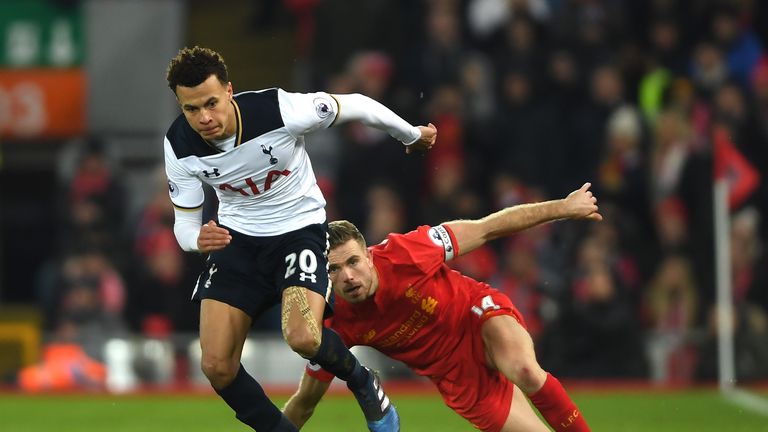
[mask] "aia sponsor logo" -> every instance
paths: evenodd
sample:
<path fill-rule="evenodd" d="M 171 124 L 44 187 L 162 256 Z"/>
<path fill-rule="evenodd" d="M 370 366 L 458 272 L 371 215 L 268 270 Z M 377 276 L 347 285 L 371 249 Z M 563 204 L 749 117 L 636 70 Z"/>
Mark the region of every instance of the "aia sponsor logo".
<path fill-rule="evenodd" d="M 223 191 L 229 191 L 238 193 L 244 196 L 254 196 L 270 190 L 274 183 L 281 177 L 286 177 L 291 174 L 291 170 L 271 170 L 267 175 L 264 183 L 260 189 L 257 183 L 251 178 L 244 179 L 245 187 L 239 187 L 226 183 L 219 185 L 218 188 Z"/>

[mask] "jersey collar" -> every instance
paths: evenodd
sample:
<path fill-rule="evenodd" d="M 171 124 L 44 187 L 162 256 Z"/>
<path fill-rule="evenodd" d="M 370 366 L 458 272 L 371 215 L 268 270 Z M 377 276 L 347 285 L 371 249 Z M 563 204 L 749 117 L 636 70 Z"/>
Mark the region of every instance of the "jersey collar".
<path fill-rule="evenodd" d="M 242 142 L 242 119 L 239 106 L 233 97 L 231 101 L 234 108 L 236 120 L 236 136 L 235 147 L 238 147 Z"/>

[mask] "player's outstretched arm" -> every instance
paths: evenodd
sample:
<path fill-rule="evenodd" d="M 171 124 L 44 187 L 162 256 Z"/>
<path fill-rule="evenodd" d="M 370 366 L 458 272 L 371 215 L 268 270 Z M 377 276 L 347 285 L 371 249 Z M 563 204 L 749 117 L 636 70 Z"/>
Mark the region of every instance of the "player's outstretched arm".
<path fill-rule="evenodd" d="M 465 254 L 481 246 L 487 242 L 544 223 L 564 218 L 577 219 L 602 220 L 602 215 L 598 212 L 597 199 L 589 189 L 592 185 L 586 182 L 581 188 L 570 193 L 566 198 L 536 203 L 524 204 L 506 208 L 478 220 L 459 220 L 445 223 L 452 229 L 457 241 L 460 254 Z"/>
<path fill-rule="evenodd" d="M 334 96 L 339 105 L 336 123 L 343 123 L 349 121 L 359 121 L 366 125 L 385 131 L 405 145 L 407 154 L 415 150 L 424 151 L 429 150 L 435 143 L 437 135 L 437 128 L 431 123 L 427 126 L 413 126 L 381 103 L 367 96 L 355 93 L 357 94 L 338 94 Z"/>
<path fill-rule="evenodd" d="M 317 405 L 330 386 L 330 382 L 322 381 L 309 375 L 305 372 L 300 382 L 298 390 L 289 399 L 283 409 L 285 416 L 300 429 L 308 420 L 312 415 Z"/>

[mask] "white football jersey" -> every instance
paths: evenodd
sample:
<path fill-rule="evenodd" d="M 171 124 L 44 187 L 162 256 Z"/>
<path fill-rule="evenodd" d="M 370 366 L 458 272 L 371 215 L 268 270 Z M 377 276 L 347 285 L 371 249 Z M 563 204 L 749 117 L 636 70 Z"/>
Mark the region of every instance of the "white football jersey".
<path fill-rule="evenodd" d="M 220 202 L 218 210 L 219 223 L 237 231 L 252 236 L 273 236 L 325 221 L 325 201 L 319 188 L 305 147 L 304 134 L 333 124 L 338 113 L 338 103 L 331 95 L 322 92 L 306 94 L 288 92 L 275 88 L 259 91 L 238 93 L 234 96 L 237 130 L 233 145 L 225 146 L 223 150 L 205 141 L 188 123 L 183 113 L 176 119 L 167 132 L 164 142 L 165 162 L 171 200 L 178 209 L 199 209 L 204 201 L 202 182 L 212 185 Z"/>

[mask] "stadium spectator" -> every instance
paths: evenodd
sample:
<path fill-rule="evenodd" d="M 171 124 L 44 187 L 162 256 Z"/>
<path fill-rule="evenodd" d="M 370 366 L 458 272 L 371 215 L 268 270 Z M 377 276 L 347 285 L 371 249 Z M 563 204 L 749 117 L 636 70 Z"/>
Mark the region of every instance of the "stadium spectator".
<path fill-rule="evenodd" d="M 686 60 L 686 55 L 681 38 L 680 29 L 672 17 L 664 16 L 659 16 L 653 20 L 648 30 L 650 42 L 650 52 L 652 60 L 657 66 L 662 68 L 669 72 L 674 76 L 679 76 L 684 75 L 688 67 Z"/>
<path fill-rule="evenodd" d="M 734 366 L 736 379 L 741 381 L 764 380 L 768 375 L 768 346 L 765 342 L 768 337 L 768 315 L 762 308 L 750 303 L 742 303 L 734 306 L 732 332 L 734 348 L 733 354 L 736 361 Z M 717 307 L 713 305 L 709 310 L 706 328 L 706 335 L 699 348 L 699 360 L 696 371 L 696 378 L 701 381 L 710 381 L 718 378 L 718 338 L 718 320 L 722 318 L 718 314 Z"/>
<path fill-rule="evenodd" d="M 406 55 L 403 48 L 413 42 L 414 31 L 418 31 L 416 19 L 420 16 L 421 2 L 400 1 L 394 2 L 383 0 L 360 2 L 350 2 L 346 0 L 324 0 L 318 2 L 314 15 L 315 21 L 310 33 L 311 55 L 308 64 L 312 77 L 311 84 L 325 83 L 329 77 L 339 73 L 349 59 L 353 58 L 359 52 L 370 50 L 381 50 L 397 55 Z M 297 5 L 307 0 L 288 0 Z M 403 32 L 402 28 L 411 28 L 411 32 Z M 346 23 L 342 27 L 338 23 Z M 306 34 L 302 32 L 299 36 Z"/>
<path fill-rule="evenodd" d="M 538 188 L 546 186 L 546 173 L 550 172 L 550 163 L 557 160 L 549 146 L 552 142 L 549 138 L 551 135 L 548 130 L 552 129 L 546 108 L 536 96 L 533 81 L 533 71 L 523 67 L 519 68 L 515 67 L 506 71 L 502 77 L 502 99 L 500 108 L 495 115 L 492 127 L 494 133 L 492 137 L 493 147 L 487 150 L 494 156 L 490 166 L 496 173 L 504 173 L 517 178 L 526 185 Z"/>
<path fill-rule="evenodd" d="M 706 100 L 710 100 L 713 94 L 719 86 L 726 82 L 728 78 L 728 67 L 721 49 L 710 41 L 704 40 L 699 43 L 695 49 L 693 55 L 693 63 L 691 73 L 691 77 L 699 96 Z"/>
<path fill-rule="evenodd" d="M 147 336 L 161 336 L 173 332 L 195 332 L 198 326 L 197 317 L 199 313 L 195 305 L 188 301 L 189 295 L 189 287 L 194 285 L 196 274 L 187 270 L 199 264 L 200 259 L 190 254 L 184 254 L 177 246 L 173 230 L 174 216 L 173 206 L 168 197 L 167 180 L 163 169 L 156 172 L 152 184 L 154 191 L 147 203 L 140 213 L 134 231 L 134 258 L 131 271 L 126 274 L 128 281 L 133 288 L 128 292 L 128 318 L 132 327 Z"/>
<path fill-rule="evenodd" d="M 296 430 L 243 367 L 239 359 L 252 320 L 273 304 L 282 304 L 281 321 L 284 339 L 295 352 L 324 366 L 345 380 L 357 399 L 372 431 L 389 431 L 399 429 L 399 419 L 373 373 L 361 365 L 336 334 L 322 325 L 330 289 L 326 272 L 326 226 L 325 201 L 315 179 L 305 147 L 304 134 L 353 119 L 385 131 L 407 146 L 406 152 L 431 149 L 438 133 L 433 125 L 414 127 L 381 104 L 361 94 L 342 95 L 289 93 L 279 88 L 234 94 L 222 56 L 209 48 L 183 48 L 170 62 L 166 78 L 183 111 L 171 125 L 163 142 L 170 198 L 176 208 L 174 229 L 179 245 L 186 251 L 209 253 L 206 267 L 200 276 L 192 298 L 200 301 L 200 339 L 203 371 L 218 394 L 231 406 L 239 420 L 258 431 L 291 431 Z M 218 195 L 220 226 L 213 220 L 202 225 L 203 183 L 211 185 Z"/>
<path fill-rule="evenodd" d="M 559 46 L 552 49 L 547 57 L 546 70 L 541 73 L 545 76 L 540 97 L 543 111 L 548 119 L 548 125 L 557 125 L 557 127 L 539 128 L 541 146 L 547 149 L 548 156 L 547 165 L 547 172 L 558 172 L 558 175 L 546 175 L 542 186 L 549 196 L 561 196 L 569 192 L 571 185 L 579 181 L 586 172 L 585 167 L 572 161 L 583 159 L 582 151 L 577 142 L 573 142 L 579 119 L 575 114 L 581 110 L 586 94 L 582 84 L 582 73 L 573 50 L 563 46 Z"/>
<path fill-rule="evenodd" d="M 664 255 L 671 253 L 690 253 L 690 247 L 688 225 L 689 216 L 686 208 L 679 198 L 675 197 L 669 197 L 657 205 L 655 211 L 655 223 L 658 239 L 658 247 L 660 252 Z"/>
<path fill-rule="evenodd" d="M 581 103 L 581 107 L 570 114 L 574 117 L 573 133 L 568 140 L 580 151 L 571 154 L 570 164 L 575 166 L 573 174 L 581 178 L 596 178 L 599 171 L 600 159 L 607 153 L 605 136 L 608 120 L 614 112 L 625 104 L 626 83 L 618 67 L 610 63 L 603 63 L 590 72 L 586 78 L 588 82 L 589 96 L 586 101 Z M 595 155 L 600 155 L 596 159 Z"/>
<path fill-rule="evenodd" d="M 433 227 L 423 226 L 406 234 L 390 234 L 384 242 L 366 249 L 364 238 L 354 225 L 346 221 L 332 222 L 329 227 L 331 249 L 329 253 L 329 271 L 337 298 L 337 314 L 329 320 L 329 325 L 338 331 L 347 345 L 367 345 L 405 363 L 417 373 L 430 378 L 442 394 L 446 404 L 483 431 L 521 431 L 548 430 L 523 398 L 512 394 L 523 391 L 555 431 L 589 431 L 586 421 L 557 379 L 543 370 L 537 362 L 532 341 L 521 314 L 505 295 L 487 285 L 452 270 L 444 263 L 456 256 L 468 253 L 490 241 L 542 223 L 563 218 L 602 220 L 588 183 L 564 199 L 517 206 L 505 209 L 478 220 L 463 220 L 448 222 Z M 288 402 L 284 410 L 287 416 L 300 427 L 307 421 L 334 376 L 313 367 L 311 362 L 297 392 Z"/>
<path fill-rule="evenodd" d="M 651 379 L 656 382 L 686 384 L 693 380 L 697 359 L 694 332 L 699 312 L 698 290 L 689 261 L 680 255 L 669 255 L 660 264 L 644 295 L 643 303 L 650 331 L 646 344 L 650 365 Z"/>
<path fill-rule="evenodd" d="M 538 21 L 545 21 L 550 18 L 551 10 L 550 3 L 545 0 L 516 0 L 512 1 L 502 0 L 469 0 L 466 7 L 467 25 L 471 35 L 477 44 L 481 44 L 498 37 L 505 24 L 518 15 L 527 15 Z"/>
<path fill-rule="evenodd" d="M 684 117 L 676 110 L 665 110 L 659 114 L 654 125 L 654 136 L 648 164 L 649 175 L 651 183 L 649 195 L 652 202 L 658 204 L 670 198 L 677 190 L 684 165 L 692 150 L 692 141 L 690 127 L 686 122 Z"/>
<path fill-rule="evenodd" d="M 43 356 L 39 363 L 22 368 L 18 375 L 18 385 L 21 390 L 27 392 L 62 391 L 91 390 L 100 390 L 104 388 L 106 377 L 106 369 L 105 365 L 88 356 L 80 345 L 67 340 L 65 335 L 69 330 L 62 328 L 57 333 L 57 341 L 53 341 L 43 346 Z"/>
<path fill-rule="evenodd" d="M 624 219 L 630 219 L 633 224 L 637 224 L 640 231 L 647 232 L 652 230 L 651 214 L 648 210 L 649 195 L 648 188 L 647 158 L 643 143 L 643 126 L 639 113 L 629 105 L 622 105 L 614 110 L 607 119 L 602 157 L 599 163 L 596 186 L 596 191 L 600 192 L 604 202 L 615 205 Z"/>
<path fill-rule="evenodd" d="M 38 300 L 46 314 L 46 327 L 55 337 L 56 341 L 75 346 L 91 357 L 98 360 L 102 358 L 103 344 L 110 338 L 125 332 L 126 328 L 123 316 L 127 289 L 123 278 L 109 257 L 98 249 L 78 245 L 61 257 L 60 261 L 52 262 L 47 270 L 46 281 L 39 286 Z"/>
<path fill-rule="evenodd" d="M 733 216 L 731 227 L 731 247 L 732 295 L 735 304 L 752 303 L 761 308 L 768 314 L 767 296 L 764 288 L 768 279 L 768 268 L 766 264 L 766 254 L 758 231 L 760 215 L 755 208 L 749 207 L 741 210 Z"/>
<path fill-rule="evenodd" d="M 558 334 L 561 359 L 567 359 L 555 369 L 568 376 L 594 378 L 641 377 L 645 371 L 638 317 L 632 298 L 634 293 L 628 287 L 632 281 L 634 271 L 628 269 L 629 263 L 623 262 L 610 245 L 594 234 L 582 240 L 578 258 L 578 265 L 570 283 L 571 290 L 564 305 Z"/>
<path fill-rule="evenodd" d="M 753 31 L 741 18 L 738 9 L 724 2 L 715 8 L 711 23 L 713 38 L 725 55 L 730 76 L 745 88 L 748 86 L 749 76 L 753 68 L 763 53 L 762 45 Z"/>
<path fill-rule="evenodd" d="M 747 108 L 755 119 L 754 123 L 760 130 L 762 137 L 768 137 L 768 56 L 764 56 L 755 67 L 752 72 L 752 91 L 747 93 L 752 96 L 752 103 L 747 105 Z M 755 205 L 761 216 L 761 227 L 760 232 L 764 242 L 768 243 L 768 199 L 768 183 L 764 179 L 760 184 L 756 199 Z M 760 160 L 756 161 L 755 167 L 760 170 L 763 179 L 768 178 L 768 155 L 763 153 Z M 768 145 L 764 145 L 761 150 L 765 153 L 768 149 Z"/>
<path fill-rule="evenodd" d="M 413 68 L 409 80 L 413 88 L 431 95 L 435 89 L 445 85 L 454 85 L 460 81 L 461 66 L 470 54 L 462 37 L 461 28 L 461 17 L 455 2 L 444 2 L 439 1 L 428 3 L 425 19 L 422 24 L 425 28 L 426 32 L 423 42 L 413 46 Z"/>
<path fill-rule="evenodd" d="M 91 245 L 111 250 L 118 248 L 121 244 L 113 233 L 121 231 L 126 208 L 125 192 L 119 175 L 115 173 L 105 151 L 104 145 L 100 139 L 89 138 L 77 157 L 76 165 L 70 179 L 65 179 L 67 186 L 65 208 L 68 215 L 67 221 L 68 226 L 61 244 L 66 245 L 88 241 Z"/>
<path fill-rule="evenodd" d="M 492 284 L 508 297 L 526 319 L 527 329 L 535 341 L 542 331 L 543 324 L 540 312 L 542 296 L 546 291 L 544 287 L 545 279 L 537 260 L 535 239 L 524 232 L 510 239 L 507 243 L 504 255 L 504 261 L 501 268 L 499 281 Z M 479 279 L 483 280 L 493 280 L 494 275 L 493 274 Z"/>
<path fill-rule="evenodd" d="M 391 188 L 383 184 L 375 184 L 369 188 L 366 195 L 366 199 L 368 206 L 368 217 L 366 223 L 366 237 L 380 241 L 384 240 L 389 232 L 391 232 L 403 229 L 405 225 L 405 219 L 404 206 L 398 194 Z"/>
<path fill-rule="evenodd" d="M 405 156 L 401 149 L 391 145 L 391 140 L 385 131 L 370 127 L 358 122 L 351 122 L 321 133 L 333 132 L 337 134 L 338 157 L 335 175 L 338 204 L 338 213 L 355 220 L 363 221 L 372 216 L 365 200 L 358 199 L 368 194 L 368 189 L 377 184 L 385 183 L 395 191 L 401 200 L 405 198 L 403 218 L 407 221 L 415 217 L 418 206 L 418 196 L 412 192 L 418 190 L 422 183 L 421 175 L 423 163 L 422 158 L 414 158 Z M 365 51 L 356 54 L 349 62 L 343 78 L 335 81 L 335 86 L 344 91 L 361 93 L 387 106 L 393 106 L 394 100 L 391 79 L 393 67 L 391 58 L 378 52 Z M 316 152 L 311 145 L 309 152 Z M 441 131 L 441 147 L 443 141 Z"/>

